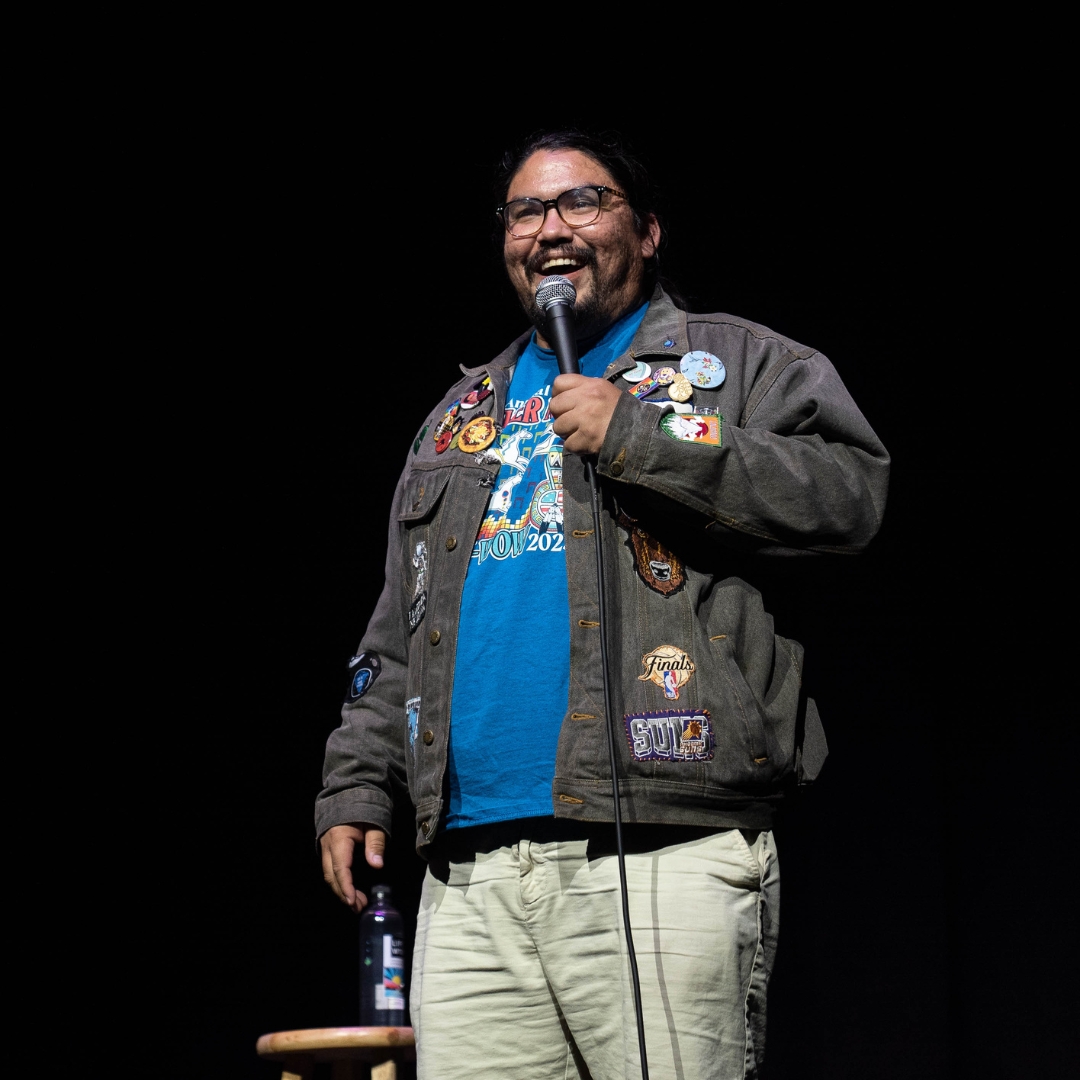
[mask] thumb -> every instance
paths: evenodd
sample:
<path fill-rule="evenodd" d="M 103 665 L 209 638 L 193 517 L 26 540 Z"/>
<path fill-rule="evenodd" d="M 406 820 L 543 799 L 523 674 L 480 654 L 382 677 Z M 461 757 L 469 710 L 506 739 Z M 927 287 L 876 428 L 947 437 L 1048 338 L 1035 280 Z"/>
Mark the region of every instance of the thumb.
<path fill-rule="evenodd" d="M 370 866 L 380 869 L 383 865 L 386 840 L 386 835 L 382 830 L 370 828 L 365 833 L 365 859 Z"/>

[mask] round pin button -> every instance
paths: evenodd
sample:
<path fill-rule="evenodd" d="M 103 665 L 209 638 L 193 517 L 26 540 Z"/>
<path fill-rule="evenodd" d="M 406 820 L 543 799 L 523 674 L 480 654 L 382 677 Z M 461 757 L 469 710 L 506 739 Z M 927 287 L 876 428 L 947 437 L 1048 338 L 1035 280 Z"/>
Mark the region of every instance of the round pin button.
<path fill-rule="evenodd" d="M 672 383 L 667 389 L 669 397 L 674 401 L 679 402 L 685 402 L 689 400 L 693 394 L 693 386 L 683 373 L 678 373 Z"/>
<path fill-rule="evenodd" d="M 680 361 L 680 366 L 683 373 L 692 385 L 703 388 L 715 388 L 720 386 L 726 378 L 726 370 L 722 360 L 707 351 L 697 350 L 685 354 Z"/>
<path fill-rule="evenodd" d="M 639 360 L 635 366 L 622 374 L 622 378 L 632 383 L 637 383 L 645 379 L 651 374 L 652 370 L 649 364 Z"/>
<path fill-rule="evenodd" d="M 490 416 L 481 416 L 473 420 L 464 427 L 458 436 L 458 448 L 467 453 L 474 453 L 487 447 L 494 441 L 497 433 L 495 422 Z"/>
<path fill-rule="evenodd" d="M 491 395 L 492 391 L 486 387 L 481 387 L 470 392 L 461 399 L 460 405 L 463 410 L 469 410 L 474 408 Z"/>
<path fill-rule="evenodd" d="M 674 381 L 677 373 L 675 369 L 667 365 L 656 370 L 655 377 L 660 386 L 668 386 Z"/>

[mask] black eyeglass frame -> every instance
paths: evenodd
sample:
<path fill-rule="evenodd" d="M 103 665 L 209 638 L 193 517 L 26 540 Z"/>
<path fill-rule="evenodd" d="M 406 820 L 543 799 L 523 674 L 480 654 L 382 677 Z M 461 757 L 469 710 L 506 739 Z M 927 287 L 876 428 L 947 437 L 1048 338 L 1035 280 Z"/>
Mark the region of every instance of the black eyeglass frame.
<path fill-rule="evenodd" d="M 572 228 L 582 228 L 594 224 L 600 217 L 604 210 L 603 197 L 606 192 L 628 200 L 627 194 L 609 185 L 599 185 L 585 184 L 568 189 L 555 198 L 547 200 L 529 197 L 511 200 L 496 207 L 496 214 L 502 222 L 507 232 L 516 239 L 530 238 L 539 234 L 542 230 L 550 209 L 554 207 L 563 223 Z M 589 221 L 577 224 L 567 221 L 558 205 L 560 200 L 572 193 L 583 189 L 594 190 L 598 196 L 597 215 Z M 543 209 L 538 226 L 534 231 L 526 233 L 513 233 L 505 215 L 506 208 L 516 202 L 531 202 L 540 203 Z"/>

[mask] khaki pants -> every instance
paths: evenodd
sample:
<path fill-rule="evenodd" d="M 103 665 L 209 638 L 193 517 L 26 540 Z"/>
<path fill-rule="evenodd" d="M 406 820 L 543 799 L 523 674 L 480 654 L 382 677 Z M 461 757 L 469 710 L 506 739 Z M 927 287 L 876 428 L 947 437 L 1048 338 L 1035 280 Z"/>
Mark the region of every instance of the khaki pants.
<path fill-rule="evenodd" d="M 417 1039 L 419 1080 L 611 1080 L 641 1076 L 630 973 L 622 929 L 617 859 L 610 853 L 614 828 L 589 826 L 589 838 L 531 840 L 528 822 L 448 832 L 448 857 L 430 864 L 424 883 L 415 946 L 410 1012 Z M 740 1080 L 757 1076 L 763 1051 L 766 986 L 775 954 L 779 908 L 779 875 L 772 834 L 726 830 L 659 847 L 656 842 L 688 835 L 687 829 L 628 826 L 627 867 L 631 920 L 641 982 L 650 1080 Z"/>

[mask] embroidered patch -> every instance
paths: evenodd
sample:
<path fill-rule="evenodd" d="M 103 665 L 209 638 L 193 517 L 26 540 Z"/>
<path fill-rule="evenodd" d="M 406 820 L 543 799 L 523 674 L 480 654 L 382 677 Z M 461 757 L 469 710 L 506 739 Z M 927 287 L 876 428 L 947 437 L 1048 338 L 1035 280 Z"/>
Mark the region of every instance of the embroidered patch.
<path fill-rule="evenodd" d="M 651 588 L 665 596 L 676 592 L 685 582 L 684 568 L 677 555 L 639 526 L 636 521 L 620 509 L 618 524 L 628 531 L 630 545 L 634 555 L 635 567 L 642 581 Z"/>
<path fill-rule="evenodd" d="M 381 662 L 377 652 L 365 651 L 350 659 L 349 664 L 350 680 L 346 696 L 346 703 L 350 704 L 359 700 L 370 688 L 378 676 L 381 670 Z"/>
<path fill-rule="evenodd" d="M 660 426 L 666 435 L 675 440 L 700 443 L 717 446 L 721 445 L 722 416 L 694 413 L 687 415 L 669 412 L 661 417 Z"/>
<path fill-rule="evenodd" d="M 695 670 L 695 665 L 686 652 L 673 645 L 662 645 L 642 656 L 642 663 L 645 668 L 645 674 L 638 676 L 638 681 L 651 681 L 662 689 L 667 698 L 677 700 L 679 696 L 679 689 L 687 683 Z"/>
<path fill-rule="evenodd" d="M 427 555 L 426 541 L 420 541 L 416 544 L 415 553 L 412 559 L 412 564 L 417 573 L 412 602 L 409 609 L 409 622 L 410 634 L 414 632 L 420 624 L 426 612 L 426 589 Z"/>
<path fill-rule="evenodd" d="M 407 719 L 409 743 L 410 749 L 415 752 L 415 745 L 418 727 L 419 711 L 421 699 L 419 696 L 406 700 L 405 707 Z"/>
<path fill-rule="evenodd" d="M 691 762 L 712 760 L 714 750 L 710 712 L 703 710 L 672 710 L 624 715 L 624 724 L 632 757 L 639 761 L 658 761 Z"/>

